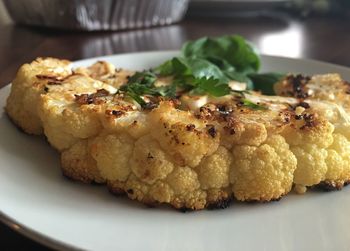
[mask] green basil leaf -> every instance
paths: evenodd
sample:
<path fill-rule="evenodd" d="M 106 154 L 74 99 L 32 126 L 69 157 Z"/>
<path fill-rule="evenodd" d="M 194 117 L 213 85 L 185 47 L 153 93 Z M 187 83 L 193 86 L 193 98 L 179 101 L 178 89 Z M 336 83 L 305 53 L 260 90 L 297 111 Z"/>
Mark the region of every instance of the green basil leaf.
<path fill-rule="evenodd" d="M 202 77 L 203 78 L 196 79 L 197 83 L 196 84 L 197 87 L 194 89 L 193 93 L 201 94 L 202 93 L 206 93 L 211 95 L 217 97 L 223 96 L 229 94 L 231 90 L 227 84 L 223 84 L 218 80 L 219 79 Z"/>
<path fill-rule="evenodd" d="M 208 61 L 203 59 L 195 58 L 191 58 L 187 59 L 187 64 L 191 70 L 192 74 L 195 78 L 204 78 L 202 77 L 208 78 L 212 78 L 220 80 L 222 82 L 228 82 L 229 79 L 228 79 L 220 69 L 220 68 Z"/>
<path fill-rule="evenodd" d="M 269 73 L 253 73 L 248 75 L 254 84 L 254 90 L 261 91 L 263 94 L 268 95 L 275 95 L 274 88 L 273 89 L 274 84 L 281 80 L 282 78 L 286 76 L 286 74 L 271 72 Z"/>
<path fill-rule="evenodd" d="M 260 59 L 258 54 L 253 46 L 242 37 L 237 35 L 231 35 L 227 36 L 223 36 L 218 38 L 210 38 L 206 37 L 193 41 L 187 42 L 182 48 L 182 52 L 184 57 L 188 58 L 192 57 L 206 59 L 213 62 L 217 59 L 225 60 L 239 72 L 256 72 L 260 67 Z"/>

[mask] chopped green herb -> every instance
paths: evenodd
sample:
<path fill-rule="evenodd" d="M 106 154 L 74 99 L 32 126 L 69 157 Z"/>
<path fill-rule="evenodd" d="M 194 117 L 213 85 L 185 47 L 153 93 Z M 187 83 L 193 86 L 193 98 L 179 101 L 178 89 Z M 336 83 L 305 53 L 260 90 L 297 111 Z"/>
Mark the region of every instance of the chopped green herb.
<path fill-rule="evenodd" d="M 151 71 L 145 71 L 141 72 L 138 72 L 129 78 L 128 83 L 120 87 L 120 91 L 124 92 L 128 96 L 133 99 L 143 107 L 147 104 L 142 97 L 143 95 L 162 96 L 171 97 L 175 97 L 176 93 L 176 86 L 172 85 L 155 87 L 155 83 L 157 78 L 155 74 Z"/>
<path fill-rule="evenodd" d="M 239 95 L 239 96 L 244 97 L 245 97 L 245 94 L 250 94 L 250 91 L 246 90 L 233 90 L 232 88 L 231 92 L 232 92 Z"/>
<path fill-rule="evenodd" d="M 250 108 L 254 110 L 266 110 L 269 109 L 265 106 L 257 104 L 247 99 L 242 99 L 242 106 L 244 106 Z"/>

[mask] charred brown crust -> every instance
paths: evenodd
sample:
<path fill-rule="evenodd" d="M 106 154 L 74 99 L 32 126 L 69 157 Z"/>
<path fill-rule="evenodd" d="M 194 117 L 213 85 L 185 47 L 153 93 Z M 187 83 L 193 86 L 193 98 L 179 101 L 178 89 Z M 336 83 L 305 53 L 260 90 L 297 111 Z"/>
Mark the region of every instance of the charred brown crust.
<path fill-rule="evenodd" d="M 264 203 L 277 202 L 281 200 L 286 194 L 282 194 L 278 197 L 277 197 L 269 199 L 260 199 L 262 198 L 258 199 L 248 200 L 244 200 L 243 202 L 251 204 L 258 203 Z"/>
<path fill-rule="evenodd" d="M 322 181 L 322 182 L 316 185 L 315 187 L 324 191 L 338 191 L 342 189 L 342 188 L 350 183 L 350 181 L 341 182 L 329 181 Z"/>
<path fill-rule="evenodd" d="M 93 104 L 98 105 L 96 104 L 100 104 L 104 101 L 101 98 L 108 96 L 110 94 L 107 90 L 103 89 L 100 89 L 96 92 L 92 94 L 85 94 L 75 95 L 75 101 L 80 105 Z"/>
<path fill-rule="evenodd" d="M 317 114 L 305 114 L 304 113 L 303 118 L 305 122 L 305 124 L 299 128 L 302 130 L 308 128 L 316 127 L 317 125 Z"/>
<path fill-rule="evenodd" d="M 206 120 L 225 122 L 225 121 L 229 120 L 229 118 L 233 116 L 234 110 L 234 108 L 229 104 L 217 104 L 209 103 L 204 106 L 200 107 L 199 111 L 195 114 L 195 117 L 199 119 Z"/>
<path fill-rule="evenodd" d="M 71 77 L 78 75 L 83 75 L 79 73 L 77 73 L 73 71 L 72 73 L 65 76 L 56 75 L 44 74 L 37 74 L 36 77 L 37 79 L 42 80 L 47 80 L 49 85 L 58 85 L 62 84 L 62 82 L 70 78 Z"/>
<path fill-rule="evenodd" d="M 97 183 L 93 181 L 95 180 L 94 179 L 81 174 L 81 173 L 74 172 L 70 170 L 68 170 L 61 168 L 62 174 L 62 175 L 70 180 L 75 181 L 81 182 L 87 184 Z"/>
<path fill-rule="evenodd" d="M 228 197 L 230 198 L 224 198 L 217 201 L 209 204 L 207 205 L 207 209 L 210 210 L 223 209 L 227 208 L 231 205 L 233 200 L 232 197 Z"/>
<path fill-rule="evenodd" d="M 122 117 L 125 113 L 125 111 L 119 110 L 106 110 L 105 113 L 105 115 L 109 115 L 108 116 L 112 115 L 116 118 Z"/>
<path fill-rule="evenodd" d="M 175 208 L 182 213 L 185 213 L 194 211 L 195 210 L 191 208 L 181 207 L 179 208 Z"/>
<path fill-rule="evenodd" d="M 350 82 L 346 81 L 343 81 L 344 84 L 346 88 L 345 92 L 346 94 L 350 94 Z"/>
<path fill-rule="evenodd" d="M 306 85 L 312 79 L 308 76 L 306 76 L 299 74 L 297 75 L 288 75 L 286 79 L 287 83 L 291 86 L 293 91 L 292 92 L 291 94 L 296 98 L 300 99 L 304 99 L 308 97 L 309 96 L 308 93 Z"/>
<path fill-rule="evenodd" d="M 115 185 L 115 184 L 111 182 L 107 182 L 107 187 L 109 192 L 114 195 L 118 196 L 122 196 L 126 195 L 126 191 L 122 188 L 117 185 Z"/>
<path fill-rule="evenodd" d="M 107 116 L 111 116 L 115 118 L 118 118 L 124 116 L 127 112 L 136 110 L 130 105 L 120 104 L 118 104 L 117 108 L 111 109 L 106 109 L 105 114 Z M 137 123 L 137 121 L 134 121 L 134 123 Z"/>
<path fill-rule="evenodd" d="M 281 200 L 282 199 L 282 195 L 281 197 L 275 198 L 273 198 L 269 201 L 264 201 L 267 202 L 277 202 Z"/>
<path fill-rule="evenodd" d="M 294 114 L 294 112 L 292 111 L 287 110 L 283 110 L 279 112 L 279 117 L 282 122 L 282 124 L 289 124 L 291 121 Z"/>
<path fill-rule="evenodd" d="M 190 124 L 186 125 L 187 132 L 188 131 L 193 131 L 195 129 L 195 125 L 193 124 Z"/>
<path fill-rule="evenodd" d="M 296 106 L 300 106 L 306 109 L 310 108 L 310 107 L 309 103 L 303 101 L 301 102 Z"/>
<path fill-rule="evenodd" d="M 55 75 L 37 74 L 36 77 L 37 79 L 42 80 L 49 80 L 57 82 L 58 81 L 62 81 L 63 78 L 59 76 Z"/>
<path fill-rule="evenodd" d="M 207 125 L 206 128 L 207 126 L 207 131 L 209 135 L 213 138 L 215 138 L 217 134 L 217 131 L 214 125 Z"/>
<path fill-rule="evenodd" d="M 200 112 L 195 115 L 197 119 L 208 120 L 214 119 L 213 118 L 213 112 L 210 108 L 206 106 L 201 106 L 203 107 L 200 107 L 199 111 Z"/>

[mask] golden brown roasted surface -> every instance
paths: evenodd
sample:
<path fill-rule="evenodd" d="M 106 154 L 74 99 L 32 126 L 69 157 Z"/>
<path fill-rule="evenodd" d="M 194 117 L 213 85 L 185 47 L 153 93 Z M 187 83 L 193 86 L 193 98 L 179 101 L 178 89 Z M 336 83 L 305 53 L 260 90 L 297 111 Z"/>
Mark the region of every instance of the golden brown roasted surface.
<path fill-rule="evenodd" d="M 67 76 L 71 74 L 71 70 L 69 67 L 70 62 L 65 60 L 60 60 L 52 58 L 39 58 L 29 64 L 23 64 L 18 71 L 16 77 L 12 82 L 11 93 L 7 100 L 6 111 L 14 122 L 27 133 L 32 134 L 42 134 L 42 124 L 36 110 L 40 96 L 44 91 L 45 85 L 49 85 L 59 79 L 63 79 Z"/>
<path fill-rule="evenodd" d="M 243 97 L 235 94 L 217 98 L 204 96 L 198 97 L 183 95 L 177 100 L 159 100 L 149 109 L 143 109 L 131 99 L 118 92 L 118 88 L 127 82 L 127 77 L 133 72 L 117 69 L 105 62 L 98 62 L 90 67 L 71 70 L 68 61 L 47 58 L 37 60 L 21 67 L 14 81 L 6 109 L 11 119 L 27 133 L 37 134 L 44 133 L 51 145 L 61 153 L 62 171 L 67 177 L 87 183 L 93 182 L 106 183 L 109 190 L 117 194 L 127 194 L 130 198 L 149 204 L 167 203 L 176 208 L 196 210 L 208 207 L 225 207 L 232 198 L 242 201 L 266 201 L 277 200 L 291 191 L 293 185 L 298 192 L 305 192 L 307 188 L 317 185 L 339 189 L 350 180 L 350 130 L 348 84 L 335 74 L 311 77 L 290 76 L 275 85 L 276 91 L 280 96 L 263 96 L 254 92 L 244 96 L 265 109 L 257 109 L 244 105 Z"/>

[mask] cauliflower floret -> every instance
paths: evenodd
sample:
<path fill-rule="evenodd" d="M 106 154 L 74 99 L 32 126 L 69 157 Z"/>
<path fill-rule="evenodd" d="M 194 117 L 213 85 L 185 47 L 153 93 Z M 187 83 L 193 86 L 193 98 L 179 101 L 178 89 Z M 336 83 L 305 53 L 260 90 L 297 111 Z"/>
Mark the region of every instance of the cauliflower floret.
<path fill-rule="evenodd" d="M 179 195 L 188 193 L 192 192 L 200 187 L 200 182 L 199 184 L 197 173 L 192 169 L 188 167 L 178 167 L 174 169 L 174 171 L 167 177 L 167 181 L 171 187 L 174 191 L 175 195 Z"/>
<path fill-rule="evenodd" d="M 119 87 L 127 82 L 129 76 L 133 75 L 134 72 L 126 70 L 120 69 L 115 69 L 115 66 L 105 61 L 99 61 L 88 67 L 80 67 L 74 70 L 75 73 L 79 73 L 101 81 L 107 84 L 111 85 L 115 87 Z"/>
<path fill-rule="evenodd" d="M 250 100 L 254 97 L 254 102 L 261 105 L 261 107 L 268 106 L 269 110 L 255 110 L 245 106 L 243 106 L 231 97 L 231 99 L 225 102 L 209 103 L 199 109 L 196 114 L 199 118 L 209 121 L 217 127 L 221 135 L 220 144 L 229 150 L 235 145 L 245 145 L 258 146 L 265 141 L 269 134 L 279 134 L 288 123 L 292 112 L 288 110 L 290 108 L 285 104 L 291 100 L 284 98 L 280 99 L 276 99 L 270 96 L 255 96 L 251 95 L 247 98 Z"/>
<path fill-rule="evenodd" d="M 120 194 L 125 191 L 131 199 L 137 200 L 147 204 L 164 203 L 169 203 L 174 207 L 180 209 L 193 209 L 198 210 L 210 205 L 222 208 L 227 206 L 227 202 L 231 195 L 230 189 L 226 189 L 229 185 L 228 178 L 228 171 L 231 160 L 231 155 L 225 148 L 221 147 L 212 156 L 205 158 L 199 168 L 208 169 L 209 175 L 213 174 L 214 178 L 203 175 L 202 178 L 206 178 L 206 184 L 215 188 L 209 188 L 209 196 L 207 200 L 207 192 L 199 186 L 201 186 L 196 170 L 186 166 L 182 167 L 174 165 L 170 157 L 161 148 L 158 142 L 153 139 L 149 134 L 136 141 L 132 156 L 130 154 L 120 153 L 122 155 L 126 156 L 126 159 L 130 159 L 129 163 L 131 171 L 127 178 L 122 180 L 108 181 L 108 187 L 113 193 Z M 107 155 L 110 150 L 114 155 L 109 158 L 115 160 L 121 158 L 115 155 L 121 150 L 114 148 L 110 144 L 108 149 L 98 148 Z M 110 161 L 103 163 L 93 155 L 96 160 L 102 176 L 105 177 L 104 172 L 100 165 L 109 170 L 113 168 L 110 165 Z M 96 148 L 96 145 L 92 144 L 92 149 Z M 216 167 L 221 169 L 219 171 L 215 170 Z M 221 154 L 224 158 L 220 159 Z M 205 160 L 210 163 L 206 164 Z"/>
<path fill-rule="evenodd" d="M 277 95 L 284 96 L 294 96 L 298 98 L 304 98 L 327 101 L 335 102 L 339 103 L 341 102 L 345 104 L 348 103 L 349 98 L 347 97 L 346 93 L 348 89 L 348 85 L 342 80 L 339 74 L 331 74 L 315 75 L 311 77 L 306 76 L 300 75 L 289 75 L 283 79 L 279 82 L 275 84 L 274 89 Z"/>
<path fill-rule="evenodd" d="M 291 149 L 298 161 L 297 169 L 294 174 L 294 183 L 298 185 L 309 186 L 315 185 L 319 183 L 324 180 L 327 172 L 327 166 L 325 161 L 327 157 L 327 150 L 318 147 L 314 144 L 304 144 L 299 147 L 291 147 Z"/>
<path fill-rule="evenodd" d="M 206 203 L 206 192 L 199 189 L 200 185 L 197 174 L 192 168 L 188 167 L 178 167 L 170 174 L 169 174 L 166 180 L 167 182 L 173 190 L 174 194 L 171 204 L 176 208 L 201 209 L 205 207 Z"/>
<path fill-rule="evenodd" d="M 88 149 L 88 140 L 80 140 L 70 148 L 62 152 L 61 157 L 61 163 L 62 171 L 64 175 L 75 180 L 78 180 L 87 183 L 93 182 L 100 183 L 104 183 L 104 178 L 102 178 L 98 169 L 97 168 L 95 160 L 91 156 Z"/>
<path fill-rule="evenodd" d="M 37 112 L 38 102 L 41 93 L 44 93 L 45 85 L 49 82 L 53 82 L 57 79 L 61 79 L 71 74 L 70 66 L 70 62 L 66 60 L 60 60 L 52 58 L 38 58 L 30 64 L 24 64 L 18 71 L 15 78 L 12 83 L 11 92 L 7 100 L 6 111 L 14 122 L 27 133 L 32 134 L 36 134 L 38 135 L 42 133 L 42 124 Z"/>
<path fill-rule="evenodd" d="M 199 166 L 195 169 L 198 174 L 198 178 L 200 182 L 202 189 L 219 188 L 227 187 L 229 184 L 229 172 L 232 160 L 232 154 L 227 150 L 224 147 L 220 146 L 217 151 L 213 154 L 207 157 L 203 158 Z"/>
<path fill-rule="evenodd" d="M 81 139 L 85 139 L 98 134 L 98 133 L 102 128 L 99 118 L 98 114 L 94 108 L 88 105 L 85 105 L 79 108 L 71 106 L 67 106 L 63 109 L 56 106 L 47 107 L 44 103 L 43 107 L 40 111 L 40 116 L 43 120 L 44 130 L 46 136 L 51 145 L 60 151 L 69 148 L 73 144 Z M 44 97 L 43 102 L 47 101 Z"/>
<path fill-rule="evenodd" d="M 155 200 L 151 197 L 149 195 L 150 186 L 140 181 L 135 175 L 131 174 L 130 175 L 128 179 L 125 184 L 124 188 L 127 193 L 128 197 L 131 199 L 140 201 L 146 204 L 154 204 Z"/>
<path fill-rule="evenodd" d="M 174 207 L 178 209 L 184 209 L 184 208 L 188 209 L 197 210 L 202 209 L 206 206 L 207 202 L 206 197 L 206 192 L 199 190 L 181 195 L 174 195 L 174 191 L 168 183 L 161 181 L 157 181 L 151 188 L 149 191 L 149 195 L 156 201 L 159 203 L 170 203 Z M 218 197 L 212 197 L 213 201 L 219 201 Z"/>
<path fill-rule="evenodd" d="M 178 195 L 175 195 L 175 196 L 171 203 L 173 207 L 174 207 L 181 210 L 199 210 L 205 208 L 207 204 L 206 198 L 208 194 L 204 191 L 199 189 L 192 192 Z"/>
<path fill-rule="evenodd" d="M 152 205 L 156 203 L 169 203 L 174 207 L 180 209 L 184 208 L 193 210 L 202 209 L 206 206 L 206 192 L 199 189 L 200 185 L 196 174 L 194 170 L 188 167 L 175 167 L 173 171 L 165 179 L 156 181 L 152 186 L 142 181 L 133 174 L 130 175 L 123 188 L 126 191 L 129 198 L 143 202 L 143 203 Z"/>
<path fill-rule="evenodd" d="M 295 157 L 289 149 L 289 147 L 282 136 L 278 135 L 274 135 L 269 137 L 263 144 L 257 147 L 255 146 L 248 146 L 246 145 L 233 147 L 233 161 L 230 174 L 230 178 L 234 195 L 238 200 L 245 201 L 257 200 L 258 201 L 268 201 L 278 199 L 289 192 L 292 186 L 293 180 L 293 174 L 296 168 L 297 162 Z"/>
<path fill-rule="evenodd" d="M 172 188 L 171 188 L 169 184 L 163 181 L 158 181 L 154 184 L 153 184 L 150 190 L 150 196 L 156 201 L 160 203 L 170 203 L 172 199 L 174 196 L 174 192 Z"/>
<path fill-rule="evenodd" d="M 126 132 L 128 132 L 133 138 L 137 139 L 149 133 L 152 128 L 150 126 L 147 115 L 143 113 L 139 112 L 136 112 L 135 117 L 130 116 L 129 120 L 133 119 L 133 122 L 126 127 Z"/>
<path fill-rule="evenodd" d="M 115 91 L 111 87 L 85 76 L 77 75 L 72 75 L 64 81 L 60 86 L 51 86 L 49 92 L 41 96 L 39 104 L 39 114 L 43 123 L 45 134 L 52 146 L 61 151 L 68 148 L 73 144 L 80 139 L 85 139 L 98 134 L 102 128 L 100 117 L 104 112 L 104 104 L 102 98 L 109 99 L 109 89 L 111 92 Z M 91 94 L 91 101 L 89 98 L 88 94 Z"/>
<path fill-rule="evenodd" d="M 232 194 L 232 189 L 230 184 L 229 186 L 225 187 L 217 188 L 213 188 L 206 190 L 207 196 L 206 198 L 207 202 L 207 206 L 210 208 L 218 208 L 222 209 L 228 207 L 233 197 Z"/>
<path fill-rule="evenodd" d="M 326 120 L 321 117 L 317 116 L 317 114 L 306 114 L 305 117 L 310 117 L 310 121 L 301 120 L 297 120 L 293 121 L 292 125 L 284 128 L 282 134 L 285 138 L 288 144 L 292 146 L 298 146 L 306 144 L 314 144 L 320 148 L 327 148 L 331 143 L 332 145 L 333 139 L 332 134 L 334 130 L 334 126 Z"/>
<path fill-rule="evenodd" d="M 328 167 L 325 179 L 325 182 L 332 184 L 334 184 L 335 187 L 340 188 L 344 185 L 344 183 L 350 181 L 350 142 L 346 138 L 346 137 L 340 134 L 335 133 L 333 136 L 334 140 L 332 145 L 327 149 L 328 153 L 326 161 L 327 167 Z"/>
<path fill-rule="evenodd" d="M 326 148 L 332 144 L 333 140 L 332 134 L 334 129 L 334 126 L 324 119 L 316 115 L 318 114 L 306 114 L 303 116 L 307 119 L 301 120 L 297 120 L 290 126 L 285 128 L 285 129 L 282 133 L 298 161 L 297 168 L 294 174 L 294 182 L 298 187 L 298 191 L 302 190 L 300 186 L 310 186 L 318 184 L 325 179 L 327 171 L 326 159 L 328 154 Z"/>
<path fill-rule="evenodd" d="M 225 124 L 222 124 L 220 132 L 221 132 L 222 136 L 221 144 L 227 148 L 227 149 L 231 149 L 233 145 L 246 145 L 257 146 L 266 140 L 267 136 L 267 131 L 265 126 L 261 123 L 251 122 L 247 123 L 238 122 L 234 124 L 229 126 Z"/>
<path fill-rule="evenodd" d="M 108 190 L 113 194 L 117 195 L 117 196 L 121 195 L 125 195 L 126 194 L 125 187 L 125 182 L 116 180 L 112 181 L 108 181 L 108 179 L 106 182 Z"/>
<path fill-rule="evenodd" d="M 101 176 L 107 180 L 112 181 L 116 180 L 121 181 L 126 181 L 131 171 L 129 161 L 132 155 L 134 148 L 134 141 L 129 135 L 125 134 L 112 134 L 108 135 L 103 135 L 99 136 L 92 140 L 90 149 L 92 157 L 96 160 L 98 168 L 101 174 Z"/>
<path fill-rule="evenodd" d="M 83 74 L 92 78 L 101 80 L 99 79 L 103 78 L 102 79 L 106 78 L 111 77 L 115 74 L 116 70 L 114 65 L 105 61 L 97 61 L 97 62 L 88 67 L 79 67 L 74 70 L 75 73 Z"/>
<path fill-rule="evenodd" d="M 138 140 L 135 144 L 133 154 L 130 160 L 130 165 L 133 172 L 142 182 L 149 184 L 153 184 L 155 181 L 166 178 L 167 175 L 172 172 L 174 166 L 172 162 L 164 151 L 162 150 L 157 141 L 154 140 L 150 135 L 146 135 Z"/>
<path fill-rule="evenodd" d="M 51 126 L 50 124 L 46 124 L 45 127 L 44 131 L 47 138 L 47 139 L 51 145 L 52 146 L 61 152 L 68 149 L 81 140 L 75 137 L 71 134 L 69 133 L 65 133 L 61 131 L 57 131 L 57 127 L 53 125 Z"/>
<path fill-rule="evenodd" d="M 196 119 L 191 113 L 175 109 L 170 102 L 162 102 L 159 107 L 155 109 L 149 114 L 150 118 L 150 125 L 153 129 L 151 132 L 153 137 L 158 140 L 162 148 L 173 157 L 177 165 L 194 167 L 199 164 L 202 158 L 215 152 L 219 145 L 220 136 L 215 127 L 211 125 L 206 125 L 203 121 Z"/>
<path fill-rule="evenodd" d="M 105 116 L 102 117 L 102 121 L 103 127 L 107 130 L 111 132 L 116 133 L 126 132 L 132 136 L 133 138 L 138 139 L 147 134 L 151 129 L 149 124 L 147 115 L 143 112 L 135 110 L 136 109 L 129 104 L 125 104 L 121 106 L 112 103 L 106 107 L 106 111 Z M 113 115 L 117 113 L 119 115 Z"/>

